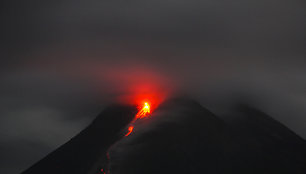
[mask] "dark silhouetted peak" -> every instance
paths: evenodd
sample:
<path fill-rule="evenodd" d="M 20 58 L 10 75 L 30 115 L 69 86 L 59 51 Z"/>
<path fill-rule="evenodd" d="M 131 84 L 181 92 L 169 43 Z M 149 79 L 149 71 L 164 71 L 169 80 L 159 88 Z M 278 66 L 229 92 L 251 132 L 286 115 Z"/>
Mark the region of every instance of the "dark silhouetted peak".
<path fill-rule="evenodd" d="M 136 107 L 120 105 L 112 105 L 104 110 L 97 117 L 91 124 L 80 133 L 73 138 L 69 141 L 28 169 L 22 174 L 71 174 L 85 174 L 91 171 L 100 171 L 102 166 L 105 167 L 107 158 L 106 153 L 108 148 L 116 141 L 124 136 L 121 130 L 133 119 L 135 114 L 137 111 Z M 99 168 L 91 169 L 96 165 L 94 164 L 99 160 L 101 164 Z"/>
<path fill-rule="evenodd" d="M 198 102 L 190 98 L 176 97 L 174 98 L 172 98 L 165 101 L 161 104 L 161 108 L 162 106 L 175 105 L 177 107 L 202 107 Z"/>
<path fill-rule="evenodd" d="M 245 105 L 241 104 L 236 108 L 237 114 L 239 114 L 240 115 L 238 123 L 239 121 L 240 125 L 242 125 L 250 130 L 252 129 L 256 131 L 261 133 L 273 135 L 276 138 L 283 139 L 287 139 L 291 141 L 295 139 L 302 140 L 301 138 L 292 131 L 278 121 L 274 119 L 267 114 L 255 108 L 248 105 Z"/>
<path fill-rule="evenodd" d="M 136 106 L 122 105 L 111 105 L 101 112 L 92 123 L 90 127 L 94 128 L 99 129 L 99 133 L 101 133 L 105 132 L 109 135 L 113 135 L 113 133 L 117 133 L 129 123 L 133 120 L 137 112 L 137 108 Z"/>
<path fill-rule="evenodd" d="M 305 165 L 306 159 L 306 142 L 300 137 L 279 122 L 260 110 L 245 104 L 241 104 L 236 107 L 233 115 L 231 115 L 232 120 L 228 124 L 229 128 L 231 131 L 231 138 L 234 143 L 233 150 L 235 156 L 244 158 L 243 163 L 248 168 L 255 172 L 253 173 L 259 172 L 270 171 L 270 173 L 302 173 L 306 171 Z"/>
<path fill-rule="evenodd" d="M 209 109 L 204 108 L 201 104 L 194 100 L 190 98 L 184 97 L 186 98 L 180 97 L 175 97 L 177 98 L 172 98 L 165 101 L 159 106 L 155 112 L 157 112 L 161 110 L 171 111 L 173 113 L 178 112 L 182 112 L 176 114 L 181 115 L 181 113 L 188 112 L 192 115 L 201 116 L 206 115 L 206 117 L 210 117 L 214 119 L 218 119 L 219 118 L 212 115 L 215 115 L 208 110 Z"/>
<path fill-rule="evenodd" d="M 176 98 L 167 100 L 158 107 L 147 117 L 132 122 L 134 127 L 133 131 L 128 137 L 123 137 L 128 124 L 132 121 L 137 111 L 136 107 L 116 105 L 106 109 L 85 129 L 75 137 L 24 172 L 24 174 L 39 174 L 44 173 L 51 174 L 99 174 L 109 170 L 111 174 L 161 174 L 178 173 L 199 174 L 203 173 L 220 174 L 306 174 L 305 163 L 306 165 L 305 141 L 270 116 L 259 110 L 246 105 L 237 106 L 234 113 L 229 120 L 222 120 L 197 102 L 187 98 Z"/>
<path fill-rule="evenodd" d="M 212 113 L 193 100 L 179 98 L 181 99 L 170 99 L 161 104 L 154 112 L 148 122 L 141 122 L 135 125 L 135 133 L 131 135 L 126 139 L 119 141 L 116 145 L 112 146 L 110 153 L 110 170 L 112 174 L 148 174 L 191 173 L 218 173 L 219 159 L 223 157 L 224 151 L 227 139 L 227 134 L 224 123 Z"/>

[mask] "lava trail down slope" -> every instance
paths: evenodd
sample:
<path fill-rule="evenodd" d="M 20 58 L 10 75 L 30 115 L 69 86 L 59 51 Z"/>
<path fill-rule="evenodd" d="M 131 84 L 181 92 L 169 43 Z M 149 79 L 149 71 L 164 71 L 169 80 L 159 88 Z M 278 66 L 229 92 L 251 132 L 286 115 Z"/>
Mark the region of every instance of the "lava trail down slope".
<path fill-rule="evenodd" d="M 219 174 L 260 174 L 306 174 L 306 142 L 286 127 L 266 114 L 254 108 L 244 105 L 237 106 L 236 110 L 229 120 L 224 120 L 214 114 L 195 101 L 188 99 L 170 99 L 161 104 L 146 118 L 134 120 L 138 110 L 134 107 L 117 105 L 107 108 L 84 130 L 69 141 L 22 173 L 25 174 L 97 174 L 101 173 L 120 174 L 169 174 L 173 173 L 196 174 L 202 173 Z M 131 123 L 133 123 L 133 130 L 129 135 L 125 136 Z"/>

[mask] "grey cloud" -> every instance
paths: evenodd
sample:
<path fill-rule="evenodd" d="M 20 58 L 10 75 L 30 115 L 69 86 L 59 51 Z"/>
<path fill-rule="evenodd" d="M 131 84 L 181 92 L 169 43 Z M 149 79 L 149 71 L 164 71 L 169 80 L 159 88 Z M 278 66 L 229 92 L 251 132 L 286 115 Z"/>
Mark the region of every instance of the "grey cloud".
<path fill-rule="evenodd" d="M 125 74 L 138 73 L 138 67 L 178 82 L 177 88 L 189 94 L 215 113 L 226 117 L 234 101 L 243 100 L 252 104 L 266 112 L 305 138 L 306 134 L 305 125 L 306 121 L 305 112 L 305 51 L 306 39 L 305 28 L 306 4 L 298 0 L 287 1 L 283 0 L 221 1 L 196 1 L 192 0 L 166 1 L 97 1 L 66 1 L 7 1 L 1 13 L 3 24 L 1 28 L 1 61 L 10 63 L 2 63 L 1 79 L 1 124 L 1 128 L 6 130 L 0 137 L 13 142 L 25 139 L 41 145 L 34 153 L 38 153 L 36 159 L 40 158 L 70 137 L 87 124 L 86 120 L 92 119 L 107 102 L 125 92 L 125 85 L 141 82 L 143 79 L 132 81 L 114 78 L 115 83 L 111 83 L 104 75 L 109 73 L 108 69 Z M 41 128 L 38 126 L 48 120 L 50 127 Z M 50 133 L 58 134 L 62 131 L 62 136 L 47 138 Z M 15 130 L 20 130 L 24 135 L 15 136 Z M 11 150 L 6 157 L 13 155 L 15 150 Z M 20 150 L 26 155 L 27 150 Z M 12 166 L 12 174 L 14 169 L 19 167 Z M 34 119 L 40 121 L 30 122 Z M 39 133 L 38 129 L 44 130 Z"/>

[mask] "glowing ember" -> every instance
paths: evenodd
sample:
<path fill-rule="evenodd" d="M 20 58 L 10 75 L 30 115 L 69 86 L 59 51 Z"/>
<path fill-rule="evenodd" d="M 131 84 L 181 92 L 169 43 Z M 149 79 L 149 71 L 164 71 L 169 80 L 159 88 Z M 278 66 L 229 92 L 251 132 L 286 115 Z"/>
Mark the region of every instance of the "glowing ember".
<path fill-rule="evenodd" d="M 150 105 L 146 102 L 145 102 L 141 110 L 137 113 L 136 118 L 136 119 L 140 119 L 145 117 L 146 115 L 150 113 Z"/>
<path fill-rule="evenodd" d="M 134 128 L 133 126 L 130 126 L 128 129 L 129 132 L 124 136 L 127 136 L 132 133 L 132 132 Z"/>
<path fill-rule="evenodd" d="M 145 117 L 149 114 L 150 114 L 151 110 L 149 109 L 151 108 L 148 102 L 144 102 L 143 107 L 142 105 L 141 111 L 140 109 L 138 113 L 137 113 L 133 122 L 135 122 L 135 120 L 144 118 Z M 124 136 L 127 136 L 131 134 L 134 128 L 134 126 L 129 126 L 128 131 L 128 133 Z"/>

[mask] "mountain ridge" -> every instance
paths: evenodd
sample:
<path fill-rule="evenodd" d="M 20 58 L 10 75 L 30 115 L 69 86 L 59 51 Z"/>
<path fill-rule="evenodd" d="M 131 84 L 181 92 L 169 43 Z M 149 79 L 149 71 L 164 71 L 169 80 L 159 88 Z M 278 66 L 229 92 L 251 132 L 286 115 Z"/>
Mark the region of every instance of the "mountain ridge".
<path fill-rule="evenodd" d="M 21 174 L 55 173 L 62 174 L 97 174 L 109 171 L 113 174 L 136 174 L 144 173 L 149 174 L 162 173 L 207 173 L 226 174 L 230 173 L 241 174 L 273 173 L 290 174 L 299 174 L 306 173 L 306 169 L 303 164 L 306 164 L 306 142 L 301 138 L 283 125 L 268 115 L 256 109 L 246 105 L 238 105 L 234 121 L 228 122 L 220 118 L 192 99 L 172 99 L 166 101 L 159 106 L 149 118 L 141 120 L 135 122 L 135 128 L 132 134 L 127 137 L 123 138 L 127 127 L 137 112 L 136 107 L 130 106 L 115 106 L 105 109 L 88 127 L 62 146 Z M 63 161 L 62 165 L 58 165 L 59 161 Z"/>

